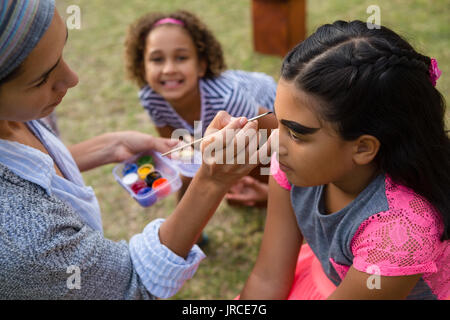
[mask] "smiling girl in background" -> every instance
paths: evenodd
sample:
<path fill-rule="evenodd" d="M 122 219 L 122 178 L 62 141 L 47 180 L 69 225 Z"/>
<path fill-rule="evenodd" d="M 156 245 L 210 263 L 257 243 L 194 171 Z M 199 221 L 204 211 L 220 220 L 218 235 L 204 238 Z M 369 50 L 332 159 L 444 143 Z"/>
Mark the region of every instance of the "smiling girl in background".
<path fill-rule="evenodd" d="M 139 96 L 142 105 L 149 114 L 161 136 L 169 138 L 175 129 L 184 128 L 193 136 L 195 132 L 194 121 L 202 121 L 200 135 L 220 110 L 224 110 L 234 117 L 244 116 L 250 118 L 272 110 L 276 92 L 276 82 L 269 76 L 261 73 L 232 70 L 224 71 L 226 67 L 221 46 L 207 27 L 192 13 L 185 11 L 178 11 L 170 14 L 151 13 L 144 16 L 130 27 L 126 43 L 126 63 L 129 76 L 140 88 Z M 276 128 L 277 124 L 274 115 L 260 119 L 260 128 Z"/>
<path fill-rule="evenodd" d="M 139 96 L 141 104 L 149 114 L 161 137 L 170 138 L 175 129 L 185 129 L 189 134 L 201 137 L 215 115 L 222 110 L 227 111 L 231 116 L 252 118 L 272 110 L 276 92 L 276 82 L 269 76 L 262 73 L 233 70 L 224 71 L 226 67 L 221 46 L 209 29 L 192 13 L 185 11 L 177 11 L 170 14 L 156 13 L 147 14 L 130 26 L 126 42 L 126 62 L 128 75 L 140 88 Z M 259 129 L 277 129 L 277 122 L 272 114 L 259 120 Z M 259 171 L 255 170 L 251 175 L 267 183 L 267 176 L 259 176 Z M 180 192 L 180 198 L 190 180 L 184 177 L 184 186 Z M 195 127 L 195 121 L 200 121 L 201 126 Z"/>

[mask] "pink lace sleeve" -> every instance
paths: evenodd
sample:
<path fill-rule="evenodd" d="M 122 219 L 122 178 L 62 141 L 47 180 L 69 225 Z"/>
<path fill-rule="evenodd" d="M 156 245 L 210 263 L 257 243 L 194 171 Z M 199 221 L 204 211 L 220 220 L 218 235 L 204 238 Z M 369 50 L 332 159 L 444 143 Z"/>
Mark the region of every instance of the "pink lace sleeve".
<path fill-rule="evenodd" d="M 271 163 L 270 172 L 273 177 L 281 187 L 287 190 L 291 190 L 292 187 L 289 182 L 287 178 L 285 173 L 279 168 L 279 162 L 277 161 L 277 157 L 276 153 L 274 153 L 271 159 Z"/>
<path fill-rule="evenodd" d="M 450 242 L 446 241 L 442 242 L 440 240 L 444 227 L 439 214 L 423 199 L 405 187 L 396 185 L 387 178 L 386 185 L 386 193 L 390 210 L 372 216 L 361 224 L 354 236 L 351 243 L 351 249 L 354 256 L 353 267 L 360 271 L 368 273 L 367 270 L 376 268 L 381 276 L 395 276 L 421 274 L 432 290 L 440 299 L 447 297 L 450 291 Z"/>

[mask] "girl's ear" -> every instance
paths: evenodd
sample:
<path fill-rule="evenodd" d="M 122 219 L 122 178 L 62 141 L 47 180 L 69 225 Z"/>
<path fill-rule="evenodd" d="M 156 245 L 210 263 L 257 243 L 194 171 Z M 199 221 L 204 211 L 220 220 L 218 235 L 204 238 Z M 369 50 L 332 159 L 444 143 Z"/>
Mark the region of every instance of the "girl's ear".
<path fill-rule="evenodd" d="M 207 63 L 206 59 L 200 59 L 199 62 L 198 69 L 199 73 L 198 73 L 200 78 L 205 76 L 207 68 Z"/>
<path fill-rule="evenodd" d="M 368 164 L 373 161 L 377 154 L 379 150 L 380 146 L 380 142 L 376 137 L 369 135 L 362 135 L 355 141 L 353 157 L 354 162 L 359 165 L 364 165 Z"/>

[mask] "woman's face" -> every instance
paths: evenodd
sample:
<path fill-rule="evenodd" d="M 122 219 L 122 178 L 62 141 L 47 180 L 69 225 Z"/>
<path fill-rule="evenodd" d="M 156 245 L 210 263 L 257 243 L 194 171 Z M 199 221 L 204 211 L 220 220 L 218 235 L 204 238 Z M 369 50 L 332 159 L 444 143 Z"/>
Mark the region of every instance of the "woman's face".
<path fill-rule="evenodd" d="M 281 79 L 278 85 L 275 103 L 275 110 L 279 125 L 279 160 L 281 170 L 285 172 L 289 181 L 297 186 L 313 186 L 342 181 L 349 175 L 354 165 L 352 159 L 354 143 L 343 140 L 328 122 L 320 121 L 314 110 L 317 104 L 316 100 L 296 88 L 294 84 Z"/>
<path fill-rule="evenodd" d="M 190 35 L 183 27 L 175 25 L 162 25 L 151 31 L 147 37 L 144 57 L 145 61 L 145 70 L 146 80 L 150 87 L 159 94 L 167 101 L 172 103 L 179 102 L 194 92 L 198 92 L 198 79 L 204 76 L 206 69 L 206 63 L 200 61 L 197 52 L 195 45 Z"/>
<path fill-rule="evenodd" d="M 59 15 L 55 10 L 55 14 L 49 27 L 37 45 L 21 66 L 20 71 L 16 77 L 0 86 L 0 120 L 15 121 L 23 122 L 41 118 L 50 114 L 62 100 L 69 88 L 74 87 L 78 82 L 78 77 L 69 67 L 65 62 L 62 56 L 63 49 L 67 39 L 67 28 Z"/>

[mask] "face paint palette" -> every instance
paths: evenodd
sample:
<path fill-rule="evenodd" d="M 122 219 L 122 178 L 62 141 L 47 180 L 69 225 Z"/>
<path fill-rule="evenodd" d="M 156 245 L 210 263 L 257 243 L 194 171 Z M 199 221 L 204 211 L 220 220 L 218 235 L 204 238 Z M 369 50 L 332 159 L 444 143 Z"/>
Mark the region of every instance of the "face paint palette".
<path fill-rule="evenodd" d="M 176 166 L 181 175 L 188 177 L 194 177 L 196 173 L 200 167 L 202 162 L 202 156 L 200 151 L 193 148 L 188 147 L 188 148 L 182 150 L 174 153 L 170 155 L 170 159 L 172 163 Z"/>
<path fill-rule="evenodd" d="M 162 157 L 159 153 L 150 151 L 150 152 L 140 154 L 116 166 L 113 170 L 113 174 L 116 180 L 141 206 L 146 207 L 152 206 L 153 204 L 179 190 L 182 184 L 180 177 L 180 171 L 170 158 Z"/>

